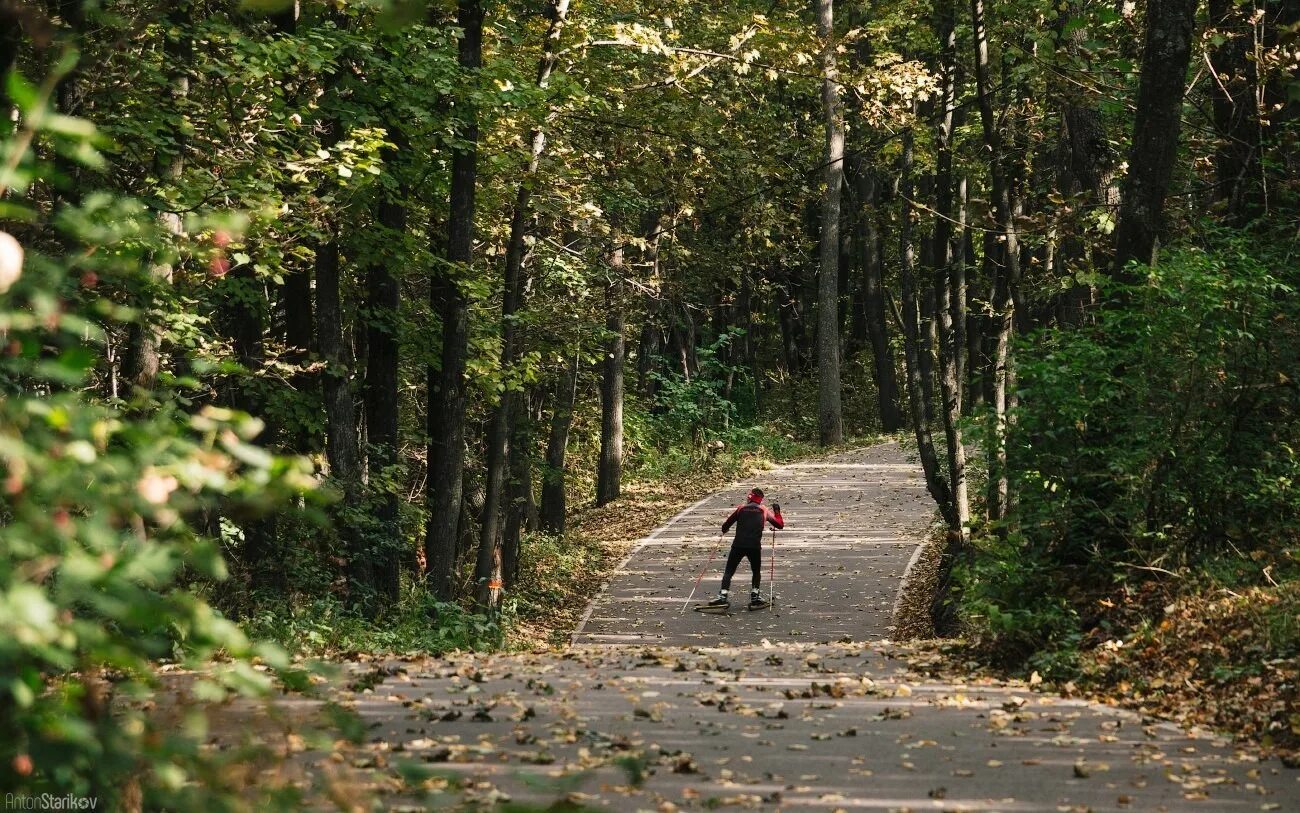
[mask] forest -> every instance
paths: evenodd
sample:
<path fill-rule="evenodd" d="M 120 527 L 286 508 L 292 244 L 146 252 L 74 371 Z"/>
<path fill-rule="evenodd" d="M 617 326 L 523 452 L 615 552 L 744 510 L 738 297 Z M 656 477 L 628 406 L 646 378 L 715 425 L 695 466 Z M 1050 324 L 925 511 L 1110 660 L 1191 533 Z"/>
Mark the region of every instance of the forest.
<path fill-rule="evenodd" d="M 672 2 L 551 0 L 0 0 L 0 763 L 0 791 L 94 794 L 122 809 L 240 809 L 241 790 L 192 731 L 151 715 L 164 667 L 212 670 L 195 697 L 208 701 L 312 683 L 310 659 L 558 644 L 619 556 L 608 541 L 641 538 L 681 505 L 761 466 L 889 436 L 903 439 L 937 511 L 927 632 L 988 669 L 1125 695 L 1286 750 L 1300 744 L 1300 9 L 1297 0 L 917 0 Z"/>

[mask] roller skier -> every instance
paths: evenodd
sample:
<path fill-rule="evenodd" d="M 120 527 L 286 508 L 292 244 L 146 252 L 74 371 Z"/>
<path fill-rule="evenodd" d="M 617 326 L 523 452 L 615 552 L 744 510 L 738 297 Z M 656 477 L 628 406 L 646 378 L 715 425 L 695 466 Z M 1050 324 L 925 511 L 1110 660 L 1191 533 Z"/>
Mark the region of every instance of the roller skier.
<path fill-rule="evenodd" d="M 760 591 L 763 535 L 769 523 L 774 529 L 782 529 L 784 524 L 779 503 L 773 503 L 770 510 L 762 504 L 765 493 L 759 488 L 754 488 L 749 493 L 746 502 L 736 507 L 723 523 L 721 531 L 724 536 L 734 524 L 736 530 L 726 563 L 720 591 L 717 596 L 699 608 L 724 612 L 730 606 L 729 593 L 732 579 L 742 560 L 748 559 L 752 570 L 749 610 L 768 607 L 768 602 L 763 599 Z"/>

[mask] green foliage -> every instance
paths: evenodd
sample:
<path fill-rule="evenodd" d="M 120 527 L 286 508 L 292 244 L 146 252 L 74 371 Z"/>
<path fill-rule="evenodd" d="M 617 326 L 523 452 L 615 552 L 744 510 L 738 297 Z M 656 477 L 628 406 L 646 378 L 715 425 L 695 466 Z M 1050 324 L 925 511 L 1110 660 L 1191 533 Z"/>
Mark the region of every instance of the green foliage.
<path fill-rule="evenodd" d="M 258 613 L 244 622 L 243 627 L 253 637 L 274 642 L 291 651 L 307 655 L 340 657 L 363 653 L 383 653 L 424 655 L 460 650 L 486 651 L 499 647 L 502 641 L 502 627 L 483 616 L 471 613 L 457 605 L 437 601 L 420 586 L 409 586 L 400 601 L 377 617 L 368 617 L 338 599 L 323 598 L 290 605 L 268 601 L 260 602 Z"/>
<path fill-rule="evenodd" d="M 655 370 L 650 375 L 658 384 L 648 422 L 650 431 L 656 445 L 662 450 L 686 440 L 696 444 L 726 435 L 735 417 L 737 406 L 731 397 L 730 389 L 745 386 L 744 368 L 726 362 L 722 356 L 728 348 L 736 342 L 743 331 L 735 329 L 720 336 L 710 345 L 698 350 L 698 373 L 689 376 L 679 372 L 665 373 Z"/>
<path fill-rule="evenodd" d="M 235 800 L 223 785 L 215 761 L 202 757 L 202 719 L 189 714 L 178 728 L 145 713 L 141 702 L 157 688 L 153 665 L 158 659 L 205 667 L 218 652 L 232 661 L 197 681 L 195 695 L 209 699 L 269 689 L 269 676 L 251 667 L 255 655 L 277 669 L 289 666 L 283 651 L 251 640 L 184 586 L 190 579 L 221 581 L 227 573 L 219 548 L 201 529 L 214 515 L 253 516 L 312 486 L 306 468 L 297 460 L 275 457 L 252 443 L 262 424 L 246 415 L 209 405 L 195 408 L 185 381 L 132 403 L 105 398 L 96 390 L 95 366 L 103 354 L 104 327 L 132 315 L 98 294 L 99 279 L 140 281 L 159 256 L 156 221 L 135 201 L 97 192 L 58 206 L 54 215 L 30 202 L 29 193 L 61 176 L 29 147 L 37 139 L 54 141 L 61 153 L 95 167 L 99 138 L 91 124 L 53 114 L 47 107 L 58 73 L 38 91 L 11 76 L 10 93 L 21 105 L 23 128 L 0 144 L 6 166 L 0 183 L 12 190 L 3 214 L 26 240 L 21 276 L 0 297 L 0 329 L 8 344 L 0 364 L 0 526 L 0 732 L 0 792 L 92 795 L 105 810 L 130 803 L 152 808 L 225 809 Z"/>
<path fill-rule="evenodd" d="M 636 478 L 657 481 L 697 475 L 701 473 L 738 477 L 751 467 L 755 459 L 786 460 L 810 452 L 816 447 L 809 442 L 796 440 L 781 424 L 767 423 L 750 426 L 734 427 L 710 432 L 711 442 L 697 443 L 688 440 L 664 446 L 637 456 L 630 472 Z M 630 446 L 634 446 L 642 432 L 650 438 L 656 438 L 652 430 L 637 430 L 639 418 L 651 423 L 654 419 L 630 411 L 626 416 Z"/>
<path fill-rule="evenodd" d="M 1096 329 L 1043 335 L 1022 366 L 1022 409 L 1010 448 L 1022 496 L 1021 523 L 1050 544 L 1053 555 L 1078 563 L 1133 551 L 1151 563 L 1179 563 L 1179 557 L 1205 550 L 1221 550 L 1238 541 L 1294 538 L 1300 531 L 1300 494 L 1292 486 L 1300 472 L 1299 396 L 1292 377 L 1300 359 L 1300 338 L 1290 326 L 1298 314 L 1294 275 L 1284 258 L 1255 247 L 1248 237 L 1211 233 L 1209 246 L 1172 251 L 1144 286 L 1111 294 L 1125 297 L 1127 306 L 1104 312 Z"/>
<path fill-rule="evenodd" d="M 603 551 L 597 547 L 581 544 L 570 537 L 536 533 L 527 536 L 521 550 L 520 577 L 515 589 L 515 610 L 520 617 L 538 616 L 550 608 L 579 604 L 587 597 L 582 592 L 588 585 L 585 578 L 588 574 L 599 573 L 603 558 Z"/>
<path fill-rule="evenodd" d="M 1059 585 L 1060 573 L 1022 537 L 1015 535 L 1008 539 L 989 535 L 976 540 L 973 555 L 958 571 L 957 576 L 965 587 L 963 617 L 1000 665 L 1038 669 L 1050 677 L 1058 677 L 1063 669 L 1068 674 L 1072 666 L 1074 651 L 1081 637 L 1078 628 L 1078 614 L 1065 596 L 1053 589 Z"/>
<path fill-rule="evenodd" d="M 1096 615 L 1089 603 L 1112 585 L 1232 559 L 1237 565 L 1236 581 L 1263 582 L 1262 567 L 1300 539 L 1300 420 L 1300 394 L 1292 377 L 1300 365 L 1300 336 L 1295 329 L 1300 312 L 1295 273 L 1284 255 L 1245 235 L 1206 229 L 1203 244 L 1170 251 L 1144 284 L 1106 291 L 1115 306 L 1101 310 L 1094 326 L 1038 334 L 1020 354 L 1020 406 L 1010 431 L 1009 451 L 1018 503 L 1003 538 L 983 543 L 965 574 L 967 606 L 979 626 L 1014 660 L 1041 650 L 1068 649 L 1078 643 L 1082 615 Z"/>

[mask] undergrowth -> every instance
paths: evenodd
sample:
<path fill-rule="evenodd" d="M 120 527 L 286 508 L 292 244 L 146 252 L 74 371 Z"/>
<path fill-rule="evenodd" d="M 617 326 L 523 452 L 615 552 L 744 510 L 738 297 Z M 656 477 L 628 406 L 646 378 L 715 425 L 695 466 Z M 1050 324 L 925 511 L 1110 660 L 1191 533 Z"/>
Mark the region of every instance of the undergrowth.
<path fill-rule="evenodd" d="M 292 652 L 309 657 L 345 657 L 359 653 L 432 654 L 458 650 L 484 651 L 499 647 L 503 640 L 502 623 L 473 613 L 454 603 L 439 602 L 420 586 L 408 586 L 402 599 L 388 612 L 374 619 L 360 615 L 332 596 L 298 604 L 265 602 L 257 614 L 246 619 L 243 625 L 248 634 L 258 639 L 274 641 Z M 509 623 L 508 614 L 502 621 Z"/>
<path fill-rule="evenodd" d="M 1300 309 L 1293 266 L 1266 244 L 1242 234 L 1206 231 L 1202 245 L 1172 250 L 1142 284 L 1102 292 L 1123 306 L 1102 308 L 1094 324 L 1039 333 L 1019 351 L 1019 406 L 1007 440 L 1016 504 L 1008 521 L 977 535 L 970 560 L 959 571 L 968 634 L 981 658 L 1009 670 L 1112 695 L 1122 702 L 1249 734 L 1266 743 L 1300 746 L 1300 718 L 1294 713 L 1300 649 L 1300 392 L 1291 376 L 1300 366 Z"/>

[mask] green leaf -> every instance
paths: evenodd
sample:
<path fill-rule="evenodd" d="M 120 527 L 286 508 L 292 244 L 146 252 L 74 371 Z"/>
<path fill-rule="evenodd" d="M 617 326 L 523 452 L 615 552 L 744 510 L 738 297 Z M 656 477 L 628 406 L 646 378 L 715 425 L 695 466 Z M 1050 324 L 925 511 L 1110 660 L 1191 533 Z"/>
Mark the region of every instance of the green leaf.
<path fill-rule="evenodd" d="M 39 96 L 37 88 L 29 83 L 15 68 L 8 73 L 6 87 L 9 98 L 19 109 L 25 117 L 31 117 L 39 102 Z"/>
<path fill-rule="evenodd" d="M 294 0 L 240 0 L 239 6 L 240 10 L 248 12 L 267 14 L 271 14 L 282 11 L 292 7 Z"/>

